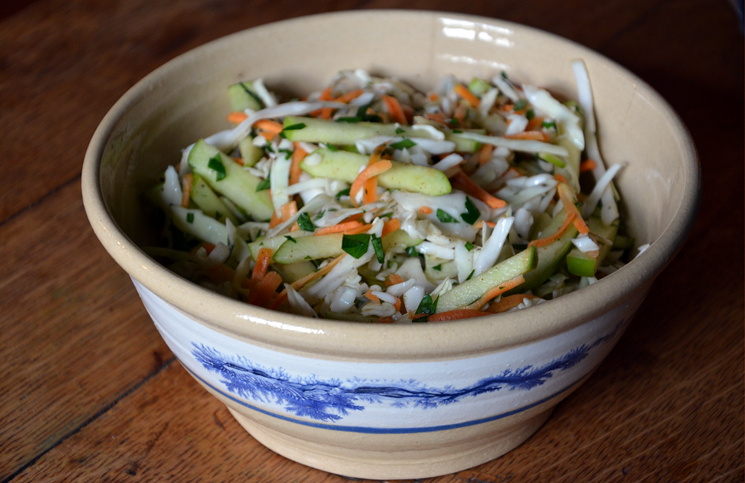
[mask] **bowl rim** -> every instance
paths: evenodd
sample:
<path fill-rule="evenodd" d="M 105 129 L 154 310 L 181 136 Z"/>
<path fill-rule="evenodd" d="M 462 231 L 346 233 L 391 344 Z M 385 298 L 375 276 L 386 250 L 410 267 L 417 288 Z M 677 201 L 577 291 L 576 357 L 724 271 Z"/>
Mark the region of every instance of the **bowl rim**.
<path fill-rule="evenodd" d="M 85 154 L 81 177 L 81 186 L 85 210 L 96 235 L 112 257 L 129 275 L 169 304 L 209 327 L 242 339 L 288 351 L 308 352 L 343 357 L 381 359 L 462 357 L 506 348 L 555 335 L 580 325 L 626 302 L 640 290 L 647 288 L 681 248 L 694 223 L 700 202 L 700 168 L 696 151 L 687 129 L 670 105 L 648 84 L 620 65 L 582 45 L 551 33 L 516 23 L 479 16 L 434 11 L 381 9 L 316 14 L 269 23 L 234 33 L 199 46 L 167 62 L 137 82 L 109 110 L 95 131 Z M 219 50 L 230 43 L 260 31 L 311 21 L 319 22 L 367 18 L 371 15 L 419 16 L 462 20 L 519 31 L 561 44 L 583 56 L 599 61 L 622 76 L 628 77 L 668 120 L 684 155 L 681 160 L 685 177 L 681 202 L 670 223 L 648 249 L 621 269 L 595 284 L 535 307 L 527 312 L 520 311 L 438 324 L 374 324 L 309 318 L 254 306 L 212 292 L 176 275 L 147 255 L 121 231 L 105 206 L 100 186 L 100 164 L 109 138 L 122 116 L 147 93 L 149 87 L 171 71 L 196 58 Z"/>

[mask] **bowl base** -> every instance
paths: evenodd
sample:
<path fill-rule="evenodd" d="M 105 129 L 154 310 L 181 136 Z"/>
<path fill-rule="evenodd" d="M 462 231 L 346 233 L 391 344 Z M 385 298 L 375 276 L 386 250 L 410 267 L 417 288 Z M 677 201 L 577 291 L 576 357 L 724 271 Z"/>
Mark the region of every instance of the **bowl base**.
<path fill-rule="evenodd" d="M 511 425 L 499 425 L 485 437 L 460 438 L 445 447 L 431 448 L 425 447 L 393 452 L 352 449 L 348 446 L 338 446 L 302 440 L 257 422 L 228 407 L 235 419 L 260 443 L 277 453 L 299 463 L 331 473 L 348 477 L 372 479 L 414 479 L 438 476 L 453 473 L 480 465 L 501 456 L 518 446 L 530 437 L 547 421 L 553 410 L 552 406 L 518 419 Z M 426 440 L 448 438 L 437 433 L 422 433 Z"/>

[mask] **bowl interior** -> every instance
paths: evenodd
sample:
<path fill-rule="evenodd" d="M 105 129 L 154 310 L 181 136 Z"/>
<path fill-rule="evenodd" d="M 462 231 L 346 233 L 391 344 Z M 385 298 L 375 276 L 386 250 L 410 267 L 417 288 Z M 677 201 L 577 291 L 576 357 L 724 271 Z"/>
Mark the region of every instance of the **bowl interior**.
<path fill-rule="evenodd" d="M 633 275 L 641 282 L 648 280 L 673 256 L 692 223 L 697 199 L 697 165 L 692 145 L 682 125 L 667 105 L 650 87 L 614 63 L 582 47 L 549 34 L 505 22 L 474 17 L 426 12 L 401 12 L 366 11 L 301 18 L 244 31 L 206 45 L 177 58 L 145 78 L 123 97 L 102 123 L 86 158 L 99 193 L 116 226 L 138 246 L 156 244 L 160 227 L 142 219 L 147 207 L 140 194 L 161 176 L 166 166 L 180 162 L 181 149 L 198 139 L 229 127 L 225 117 L 230 110 L 226 87 L 238 81 L 261 77 L 271 89 L 297 97 L 319 90 L 338 70 L 362 68 L 379 75 L 394 75 L 420 88 L 430 87 L 442 76 L 450 73 L 467 80 L 476 75 L 490 78 L 504 70 L 514 81 L 545 87 L 562 98 L 576 98 L 576 88 L 570 62 L 578 57 L 585 60 L 592 84 L 600 145 L 606 164 L 627 163 L 616 179 L 621 196 L 625 223 L 638 244 L 658 242 L 646 268 Z M 143 281 L 134 270 L 145 255 L 131 252 L 123 264 L 122 257 L 113 256 L 134 276 Z M 628 289 L 629 282 L 614 274 L 602 283 L 616 279 L 616 291 Z M 370 32 L 383 32 L 387 35 L 371 37 Z"/>

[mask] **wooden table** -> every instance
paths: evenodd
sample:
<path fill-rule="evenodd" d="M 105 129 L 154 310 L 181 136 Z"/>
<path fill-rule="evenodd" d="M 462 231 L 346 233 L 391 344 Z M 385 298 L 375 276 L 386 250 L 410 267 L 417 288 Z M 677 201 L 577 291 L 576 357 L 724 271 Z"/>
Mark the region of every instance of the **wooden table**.
<path fill-rule="evenodd" d="M 605 54 L 645 79 L 672 104 L 690 130 L 700 154 L 704 194 L 698 221 L 685 247 L 660 277 L 621 342 L 590 380 L 559 406 L 550 421 L 526 443 L 500 459 L 461 473 L 425 480 L 443 482 L 568 481 L 743 481 L 743 40 L 737 16 L 726 0 L 630 0 L 538 2 L 519 0 L 452 2 L 445 1 L 325 0 L 315 2 L 184 0 L 39 0 L 23 9 L 23 1 L 0 11 L 0 114 L 3 178 L 0 201 L 0 481 L 159 481 L 344 482 L 348 479 L 299 465 L 263 448 L 234 421 L 225 408 L 199 387 L 178 363 L 155 330 L 125 273 L 105 253 L 88 225 L 80 197 L 80 172 L 84 151 L 97 124 L 117 98 L 148 72 L 179 54 L 225 34 L 284 18 L 334 10 L 400 7 L 458 11 L 512 20 L 559 34 Z"/>

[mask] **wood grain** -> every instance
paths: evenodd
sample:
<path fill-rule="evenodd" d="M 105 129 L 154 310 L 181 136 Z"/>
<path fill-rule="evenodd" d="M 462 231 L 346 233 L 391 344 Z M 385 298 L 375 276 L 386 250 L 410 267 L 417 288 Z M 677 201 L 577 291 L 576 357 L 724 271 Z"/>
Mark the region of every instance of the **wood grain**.
<path fill-rule="evenodd" d="M 271 452 L 252 439 L 176 362 L 149 320 L 129 280 L 101 248 L 87 224 L 80 199 L 79 173 L 86 145 L 100 119 L 122 93 L 151 70 L 186 50 L 227 34 L 267 22 L 325 11 L 362 8 L 424 8 L 490 16 L 534 26 L 574 40 L 609 56 L 646 80 L 672 104 L 691 132 L 701 159 L 703 195 L 699 218 L 683 250 L 658 279 L 627 333 L 596 373 L 558 408 L 552 418 L 532 439 L 500 459 L 460 473 L 421 481 L 431 482 L 654 481 L 742 481 L 745 477 L 743 458 L 744 355 L 743 212 L 743 39 L 734 14 L 727 2 L 699 0 L 631 0 L 544 2 L 474 0 L 459 6 L 443 0 L 383 0 L 330 2 L 171 0 L 162 1 L 39 0 L 0 22 L 0 127 L 6 135 L 0 165 L 13 176 L 0 193 L 0 427 L 0 481 L 159 481 L 346 482 L 350 479 L 304 467 Z"/>

